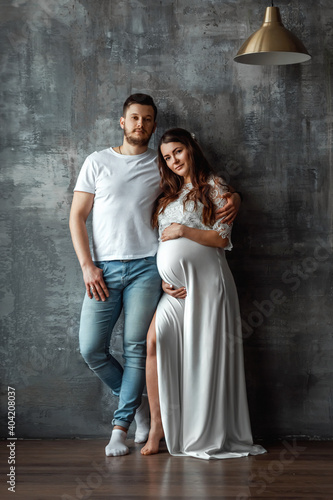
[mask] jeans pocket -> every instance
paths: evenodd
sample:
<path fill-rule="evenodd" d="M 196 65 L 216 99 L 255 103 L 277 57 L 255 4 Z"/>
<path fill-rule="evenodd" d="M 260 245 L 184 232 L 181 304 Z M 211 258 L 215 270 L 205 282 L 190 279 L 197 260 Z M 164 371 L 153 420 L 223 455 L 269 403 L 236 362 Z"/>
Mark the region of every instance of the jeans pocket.
<path fill-rule="evenodd" d="M 108 261 L 94 261 L 94 265 L 99 268 L 104 272 L 105 268 L 105 267 L 108 263 Z"/>
<path fill-rule="evenodd" d="M 156 264 L 156 255 L 152 256 L 149 256 L 144 258 L 144 261 L 150 263 Z"/>

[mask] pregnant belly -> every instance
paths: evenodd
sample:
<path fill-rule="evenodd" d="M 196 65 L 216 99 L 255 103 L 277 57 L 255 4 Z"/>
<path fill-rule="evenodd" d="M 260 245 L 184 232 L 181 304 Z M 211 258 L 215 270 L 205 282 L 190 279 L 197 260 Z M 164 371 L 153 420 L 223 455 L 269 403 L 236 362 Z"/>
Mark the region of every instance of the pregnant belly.
<path fill-rule="evenodd" d="M 211 260 L 216 260 L 216 249 L 210 247 L 204 246 L 185 238 L 180 238 L 160 243 L 157 254 L 157 265 L 159 273 L 162 279 L 176 288 L 184 286 L 188 287 L 188 279 L 189 275 L 200 273 Z"/>

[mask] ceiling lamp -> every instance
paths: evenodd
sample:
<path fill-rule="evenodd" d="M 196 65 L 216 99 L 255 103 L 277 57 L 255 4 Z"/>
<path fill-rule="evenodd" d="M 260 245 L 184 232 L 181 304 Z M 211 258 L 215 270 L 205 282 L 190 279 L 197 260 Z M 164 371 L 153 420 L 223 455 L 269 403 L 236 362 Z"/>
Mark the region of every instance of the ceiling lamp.
<path fill-rule="evenodd" d="M 283 26 L 279 10 L 279 8 L 273 6 L 273 1 L 271 7 L 267 7 L 263 24 L 258 30 L 249 37 L 239 50 L 234 60 L 239 63 L 255 65 L 285 65 L 305 62 L 311 58 L 311 57 L 301 41 L 292 33 Z"/>

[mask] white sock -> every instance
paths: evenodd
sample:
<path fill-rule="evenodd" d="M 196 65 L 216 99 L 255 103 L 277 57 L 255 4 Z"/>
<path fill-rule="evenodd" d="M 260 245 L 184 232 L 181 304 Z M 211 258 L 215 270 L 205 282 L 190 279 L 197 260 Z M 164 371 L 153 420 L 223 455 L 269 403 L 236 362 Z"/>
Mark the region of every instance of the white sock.
<path fill-rule="evenodd" d="M 147 396 L 142 396 L 141 404 L 136 411 L 135 417 L 134 417 L 136 424 L 135 443 L 143 443 L 147 441 L 150 427 L 149 418 L 149 405 Z"/>
<path fill-rule="evenodd" d="M 119 429 L 113 429 L 110 440 L 108 444 L 105 449 L 106 456 L 120 456 L 125 455 L 129 453 L 129 448 L 125 444 L 127 433 Z"/>

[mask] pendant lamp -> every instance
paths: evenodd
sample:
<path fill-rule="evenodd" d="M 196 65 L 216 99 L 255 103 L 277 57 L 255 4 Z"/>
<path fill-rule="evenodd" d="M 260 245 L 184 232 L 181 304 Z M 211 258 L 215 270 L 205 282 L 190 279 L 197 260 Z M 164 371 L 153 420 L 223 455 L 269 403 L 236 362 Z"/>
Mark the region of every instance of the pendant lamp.
<path fill-rule="evenodd" d="M 234 60 L 239 63 L 255 65 L 285 65 L 305 62 L 311 58 L 311 57 L 301 41 L 292 33 L 283 26 L 279 10 L 279 8 L 273 6 L 273 1 L 271 7 L 267 7 L 263 23 L 259 30 L 252 34 L 240 48 Z"/>

